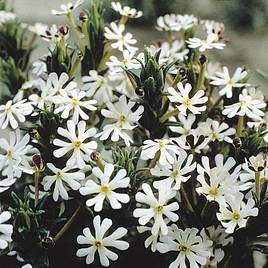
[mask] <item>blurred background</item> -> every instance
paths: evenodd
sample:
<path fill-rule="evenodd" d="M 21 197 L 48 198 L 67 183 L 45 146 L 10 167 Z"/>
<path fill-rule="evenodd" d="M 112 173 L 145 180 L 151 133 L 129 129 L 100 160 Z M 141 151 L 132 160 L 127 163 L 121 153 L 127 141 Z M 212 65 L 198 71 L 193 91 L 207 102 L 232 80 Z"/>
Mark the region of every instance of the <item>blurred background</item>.
<path fill-rule="evenodd" d="M 199 18 L 204 19 L 212 19 L 225 23 L 225 35 L 230 42 L 224 51 L 213 55 L 217 60 L 234 69 L 239 66 L 247 66 L 251 73 L 251 80 L 252 84 L 259 85 L 268 96 L 268 82 L 256 72 L 257 68 L 268 74 L 268 0 L 121 0 L 120 2 L 134 7 L 143 11 L 145 15 L 140 20 L 136 20 L 128 27 L 129 31 L 135 35 L 141 48 L 146 44 L 150 44 L 164 37 L 162 33 L 156 31 L 154 27 L 158 16 L 170 13 L 193 14 Z M 64 24 L 64 17 L 55 17 L 50 14 L 51 9 L 58 9 L 60 4 L 69 2 L 67 0 L 10 0 L 10 3 L 23 22 L 32 23 L 39 21 L 50 25 L 53 23 L 60 24 Z M 112 19 L 114 14 L 109 7 L 111 0 L 105 0 L 107 7 L 107 16 Z M 44 51 L 46 43 L 42 43 L 44 47 L 39 48 Z M 36 53 L 42 52 L 37 49 Z M 86 2 L 91 0 L 84 0 Z"/>

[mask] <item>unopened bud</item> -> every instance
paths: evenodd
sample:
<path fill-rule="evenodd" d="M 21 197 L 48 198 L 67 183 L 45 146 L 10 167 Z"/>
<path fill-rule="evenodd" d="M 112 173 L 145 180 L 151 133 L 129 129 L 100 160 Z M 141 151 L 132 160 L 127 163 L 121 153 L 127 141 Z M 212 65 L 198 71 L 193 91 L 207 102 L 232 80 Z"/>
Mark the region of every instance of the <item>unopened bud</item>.
<path fill-rule="evenodd" d="M 101 154 L 98 152 L 92 152 L 90 156 L 91 160 L 96 162 L 100 160 L 101 158 Z"/>
<path fill-rule="evenodd" d="M 79 16 L 79 20 L 82 22 L 84 22 L 88 20 L 88 17 L 86 13 L 82 12 L 81 12 Z"/>
<path fill-rule="evenodd" d="M 202 63 L 202 65 L 206 63 L 207 62 L 207 58 L 203 53 L 201 56 L 200 54 L 199 61 L 201 65 Z"/>
<path fill-rule="evenodd" d="M 43 161 L 41 155 L 36 154 L 32 156 L 32 160 L 33 166 L 35 166 L 38 170 L 42 170 L 43 166 Z"/>
<path fill-rule="evenodd" d="M 66 36 L 69 32 L 69 26 L 65 25 L 66 26 L 61 26 L 58 31 L 64 36 Z"/>
<path fill-rule="evenodd" d="M 235 138 L 234 137 L 233 142 L 234 147 L 238 149 L 242 146 L 242 142 L 240 138 Z"/>
<path fill-rule="evenodd" d="M 142 88 L 138 87 L 135 89 L 135 92 L 137 95 L 142 97 L 143 95 L 144 97 L 144 90 Z"/>

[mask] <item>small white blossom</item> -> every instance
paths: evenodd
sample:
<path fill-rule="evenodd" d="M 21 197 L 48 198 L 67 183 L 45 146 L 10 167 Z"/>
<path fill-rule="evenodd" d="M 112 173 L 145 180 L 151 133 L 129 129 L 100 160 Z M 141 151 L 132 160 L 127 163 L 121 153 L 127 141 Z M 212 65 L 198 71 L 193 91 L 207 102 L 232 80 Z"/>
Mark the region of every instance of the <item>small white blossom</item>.
<path fill-rule="evenodd" d="M 24 99 L 17 102 L 10 100 L 4 105 L 0 105 L 0 125 L 1 129 L 5 129 L 9 125 L 14 129 L 18 128 L 19 124 L 17 123 L 24 123 L 26 120 L 25 116 L 29 115 L 32 113 L 33 109 L 32 105 L 25 99 Z"/>
<path fill-rule="evenodd" d="M 0 181 L 0 186 L 7 187 L 14 183 L 16 178 L 21 177 L 21 171 L 20 166 L 23 160 L 25 160 L 27 154 L 29 154 L 32 148 L 32 147 L 28 144 L 30 140 L 30 136 L 27 134 L 22 137 L 19 129 L 17 129 L 16 132 L 9 132 L 9 142 L 4 138 L 0 138 L 0 168 L 3 176 L 7 176 L 8 180 L 4 180 Z M 1 189 L 0 192 L 3 190 L 5 189 Z"/>
<path fill-rule="evenodd" d="M 138 69 L 141 67 L 139 62 L 134 58 L 134 53 L 127 50 L 124 50 L 122 54 L 123 54 L 123 58 L 124 59 L 120 60 L 115 56 L 112 56 L 110 57 L 110 61 L 105 64 L 109 67 L 109 68 L 115 72 L 123 72 L 124 70 L 124 68 L 129 69 Z"/>
<path fill-rule="evenodd" d="M 186 31 L 188 30 L 197 24 L 197 18 L 193 15 L 186 15 L 188 14 L 183 15 L 169 14 L 164 15 L 166 16 L 161 16 L 157 18 L 157 24 L 156 29 L 160 31 L 179 31 L 183 30 Z"/>
<path fill-rule="evenodd" d="M 85 174 L 81 172 L 70 172 L 70 169 L 67 167 L 60 169 L 56 167 L 51 163 L 47 163 L 47 167 L 55 174 L 53 175 L 48 175 L 44 177 L 42 183 L 44 186 L 44 190 L 46 191 L 50 190 L 53 184 L 55 183 L 54 189 L 53 192 L 53 200 L 57 202 L 60 196 L 63 200 L 68 200 L 69 197 L 67 191 L 70 189 L 74 190 L 78 190 L 81 186 L 79 181 L 83 180 L 85 178 Z"/>
<path fill-rule="evenodd" d="M 110 25 L 110 29 L 109 27 L 106 27 L 104 28 L 105 32 L 104 34 L 107 39 L 113 41 L 111 45 L 112 48 L 117 49 L 120 51 L 124 51 L 124 48 L 130 51 L 135 51 L 138 49 L 132 45 L 136 44 L 137 40 L 135 39 L 133 39 L 133 35 L 130 33 L 128 33 L 124 34 L 125 29 L 125 25 L 121 24 L 118 25 L 114 22 L 113 21 Z"/>
<path fill-rule="evenodd" d="M 191 113 L 186 116 L 188 117 L 186 117 L 181 113 L 179 113 L 178 118 L 181 124 L 181 126 L 170 126 L 170 130 L 173 132 L 180 134 L 185 137 L 190 134 L 194 132 L 193 125 L 196 119 L 196 117 L 195 115 Z M 171 118 L 171 122 L 176 122 L 176 120 L 175 118 Z"/>
<path fill-rule="evenodd" d="M 208 118 L 206 122 L 203 122 L 199 125 L 198 130 L 205 136 L 209 137 L 210 140 L 214 142 L 217 141 L 221 141 L 219 142 L 225 141 L 229 143 L 232 143 L 233 141 L 231 137 L 229 137 L 235 135 L 236 131 L 234 128 L 230 128 L 227 123 L 223 122 L 221 123 L 215 120 Z"/>
<path fill-rule="evenodd" d="M 142 11 L 138 11 L 134 8 L 130 8 L 129 6 L 122 6 L 120 2 L 112 2 L 111 5 L 113 10 L 114 10 L 120 14 L 122 16 L 128 17 L 131 18 L 138 18 L 142 16 L 143 14 L 143 12 Z"/>
<path fill-rule="evenodd" d="M 190 265 L 189 267 L 200 267 L 206 264 L 207 260 L 210 255 L 209 247 L 212 245 L 212 241 L 208 240 L 203 241 L 201 236 L 197 235 L 199 229 L 193 228 L 187 228 L 184 230 L 179 229 L 174 223 L 170 229 L 169 235 L 161 237 L 161 242 L 157 244 L 157 249 L 162 253 L 166 253 L 172 251 L 179 253 L 177 257 L 169 266 L 169 268 L 186 268 L 186 261 L 188 261 Z"/>
<path fill-rule="evenodd" d="M 187 116 L 186 111 L 189 110 L 194 114 L 199 114 L 204 111 L 206 110 L 206 106 L 202 104 L 207 102 L 208 98 L 205 96 L 205 92 L 202 90 L 198 90 L 193 97 L 189 97 L 190 92 L 192 91 L 192 87 L 190 83 L 186 83 L 185 87 L 180 81 L 177 85 L 179 92 L 174 89 L 173 87 L 169 87 L 168 90 L 170 96 L 168 96 L 170 102 L 179 104 L 181 105 L 176 105 L 177 109 L 184 115 Z"/>
<path fill-rule="evenodd" d="M 174 211 L 178 211 L 179 207 L 178 203 L 176 202 L 169 203 L 169 201 L 175 197 L 176 191 L 169 188 L 168 186 L 164 187 L 164 185 L 158 189 L 158 194 L 157 198 L 153 193 L 152 188 L 147 184 L 143 184 L 142 188 L 145 193 L 139 192 L 136 195 L 136 201 L 143 204 L 149 206 L 149 208 L 136 208 L 133 213 L 133 217 L 139 218 L 139 224 L 144 225 L 148 224 L 151 219 L 153 219 L 153 226 L 151 231 L 153 235 L 157 235 L 160 230 L 163 235 L 168 235 L 168 228 L 166 222 L 164 221 L 164 217 L 168 218 L 170 221 L 174 222 L 178 221 L 179 217 Z"/>
<path fill-rule="evenodd" d="M 96 128 L 91 128 L 86 130 L 86 121 L 80 121 L 76 126 L 74 122 L 68 119 L 67 124 L 67 129 L 59 127 L 57 131 L 59 135 L 69 140 L 69 142 L 64 141 L 59 139 L 54 139 L 53 144 L 57 146 L 62 147 L 53 151 L 55 157 L 59 158 L 65 155 L 69 152 L 72 152 L 72 156 L 68 159 L 67 164 L 66 162 L 67 167 L 76 167 L 82 169 L 86 166 L 85 161 L 88 161 L 90 156 L 93 151 L 97 149 L 97 142 L 93 141 L 86 142 L 87 139 L 94 136 L 96 133 Z M 78 131 L 78 134 L 76 134 L 76 127 Z"/>
<path fill-rule="evenodd" d="M 188 156 L 186 152 L 182 150 L 181 150 L 178 155 L 179 156 L 175 157 L 175 161 L 171 166 L 167 165 L 163 166 L 159 164 L 157 164 L 154 168 L 150 170 L 152 175 L 162 177 L 167 177 L 166 179 L 159 181 L 155 181 L 153 186 L 157 188 L 161 187 L 162 183 L 171 184 L 173 189 L 178 190 L 180 189 L 182 181 L 183 182 L 184 182 L 188 181 L 191 176 L 190 173 L 194 171 L 196 167 L 196 163 L 193 163 L 193 155 Z"/>
<path fill-rule="evenodd" d="M 102 102 L 106 103 L 107 101 L 111 101 L 113 98 L 113 89 L 109 82 L 108 78 L 100 75 L 95 70 L 91 70 L 90 72 L 89 70 L 89 76 L 83 76 L 82 79 L 84 85 L 82 88 L 86 93 L 88 97 L 90 97 L 94 96 L 94 97 L 98 102 Z"/>
<path fill-rule="evenodd" d="M 59 106 L 54 110 L 54 113 L 61 113 L 61 117 L 65 119 L 69 118 L 69 114 L 72 113 L 72 119 L 76 125 L 79 121 L 80 116 L 83 120 L 88 120 L 89 118 L 88 114 L 85 113 L 84 110 L 94 111 L 98 109 L 93 105 L 96 105 L 98 101 L 94 100 L 82 100 L 84 99 L 86 95 L 85 91 L 81 91 L 73 90 L 68 95 L 67 92 L 63 89 L 61 90 L 60 91 L 61 96 L 55 96 L 53 102 Z"/>
<path fill-rule="evenodd" d="M 67 73 L 61 73 L 61 75 L 59 76 L 54 72 L 49 74 L 48 79 L 52 85 L 52 88 L 54 95 L 58 95 L 63 88 L 64 90 L 64 91 L 68 93 L 72 91 L 77 89 L 77 83 L 73 81 L 70 81 L 69 83 L 69 77 Z"/>
<path fill-rule="evenodd" d="M 112 119 L 112 124 L 107 124 L 103 129 L 103 131 L 97 134 L 96 137 L 100 137 L 100 140 L 106 140 L 111 134 L 111 141 L 118 141 L 121 136 L 129 147 L 129 142 L 132 142 L 132 139 L 127 135 L 127 131 L 133 130 L 136 126 L 141 117 L 144 110 L 144 106 L 139 106 L 133 113 L 132 109 L 136 103 L 131 101 L 127 102 L 127 96 L 121 95 L 119 99 L 116 103 L 107 102 L 106 105 L 109 110 L 105 109 L 102 109 L 101 112 L 104 117 Z"/>
<path fill-rule="evenodd" d="M 228 68 L 224 66 L 222 72 L 216 72 L 215 76 L 213 76 L 212 75 L 210 84 L 218 86 L 223 86 L 219 92 L 220 96 L 222 96 L 226 95 L 227 98 L 232 98 L 233 94 L 232 88 L 240 88 L 247 85 L 246 83 L 241 83 L 241 82 L 247 75 L 247 71 L 246 71 L 241 68 L 237 68 L 233 76 L 231 78 L 229 73 Z"/>
<path fill-rule="evenodd" d="M 214 48 L 222 50 L 226 45 L 223 43 L 218 42 L 218 35 L 213 33 L 206 36 L 208 37 L 205 39 L 206 40 L 197 38 L 198 37 L 189 38 L 186 42 L 190 48 L 198 48 L 200 52 L 203 52 L 209 49 L 213 49 Z"/>
<path fill-rule="evenodd" d="M 179 150 L 177 146 L 171 143 L 171 141 L 166 139 L 155 139 L 154 141 L 152 140 L 146 140 L 144 141 L 144 145 L 142 147 L 142 151 L 140 157 L 141 159 L 145 160 L 152 159 L 155 157 L 158 152 L 159 154 L 159 163 L 164 166 L 168 163 L 173 164 L 175 161 L 174 156 L 175 154 L 179 154 Z"/>
<path fill-rule="evenodd" d="M 110 250 L 109 247 L 115 248 L 119 250 L 127 250 L 130 244 L 122 240 L 119 240 L 127 234 L 127 229 L 123 228 L 124 227 L 117 228 L 114 232 L 107 236 L 107 231 L 111 228 L 112 224 L 112 220 L 106 218 L 102 221 L 99 215 L 93 219 L 94 233 L 93 235 L 88 227 L 83 230 L 83 235 L 79 235 L 77 238 L 77 243 L 88 247 L 80 249 L 75 253 L 79 257 L 86 257 L 86 265 L 93 263 L 95 257 L 95 253 L 98 253 L 101 265 L 107 267 L 110 265 L 110 260 L 114 261 L 118 259 L 118 255 Z"/>
<path fill-rule="evenodd" d="M 45 62 L 43 61 L 38 60 L 38 61 L 33 62 L 32 67 L 32 73 L 39 77 L 40 76 L 46 73 L 47 71 L 47 66 Z"/>
<path fill-rule="evenodd" d="M 30 31 L 35 34 L 38 35 L 45 35 L 47 30 L 49 30 L 49 29 L 48 25 L 38 22 L 33 25 L 29 25 L 28 27 L 29 31 Z"/>
<path fill-rule="evenodd" d="M 201 134 L 202 135 L 198 134 L 196 131 L 186 136 L 182 136 L 178 138 L 173 138 L 172 141 L 180 148 L 187 151 L 191 151 L 193 150 L 197 153 L 201 153 L 201 150 L 205 149 L 207 146 L 210 140 L 210 139 Z"/>
<path fill-rule="evenodd" d="M 8 246 L 8 242 L 12 242 L 12 238 L 11 238 L 13 231 L 13 226 L 10 224 L 5 223 L 11 218 L 11 213 L 7 211 L 4 211 L 0 213 L 0 250 L 3 250 L 7 248 Z"/>
<path fill-rule="evenodd" d="M 115 176 L 111 177 L 114 171 L 114 164 L 106 164 L 103 171 L 98 167 L 94 167 L 92 170 L 93 175 L 96 177 L 97 181 L 89 180 L 86 182 L 85 186 L 80 188 L 80 193 L 83 195 L 95 195 L 95 196 L 87 200 L 86 205 L 90 207 L 94 205 L 94 210 L 98 212 L 102 210 L 104 200 L 108 200 L 108 201 L 113 209 L 119 209 L 122 207 L 121 203 L 129 203 L 129 198 L 128 194 L 117 192 L 120 189 L 129 187 L 129 181 L 130 181 L 129 177 L 126 177 L 127 174 L 125 169 L 120 169 Z"/>
<path fill-rule="evenodd" d="M 65 15 L 72 11 L 73 10 L 77 8 L 81 5 L 83 4 L 84 0 L 78 0 L 74 3 L 69 2 L 66 4 L 61 4 L 60 8 L 62 9 L 59 11 L 53 9 L 52 12 L 51 10 L 52 15 Z"/>
<path fill-rule="evenodd" d="M 240 228 L 245 227 L 247 222 L 248 217 L 253 216 L 255 216 L 254 217 L 258 215 L 258 208 L 254 207 L 255 203 L 253 199 L 251 198 L 248 199 L 247 203 L 244 203 L 243 200 L 244 195 L 243 194 L 239 194 L 235 195 L 226 197 L 226 203 L 220 204 L 220 209 L 217 215 L 218 220 L 222 222 L 221 223 L 226 230 L 226 233 L 233 233 L 237 225 Z"/>
<path fill-rule="evenodd" d="M 0 25 L 7 23 L 7 22 L 16 20 L 17 16 L 15 13 L 4 11 L 6 10 L 0 10 Z"/>
<path fill-rule="evenodd" d="M 264 112 L 260 109 L 262 109 L 266 107 L 266 103 L 262 100 L 254 98 L 249 94 L 248 95 L 248 90 L 245 88 L 239 96 L 239 102 L 231 105 L 225 106 L 223 112 L 222 110 L 223 115 L 227 115 L 228 119 L 237 116 L 246 116 L 253 119 L 257 120 L 261 120 L 261 118 L 265 115 Z"/>

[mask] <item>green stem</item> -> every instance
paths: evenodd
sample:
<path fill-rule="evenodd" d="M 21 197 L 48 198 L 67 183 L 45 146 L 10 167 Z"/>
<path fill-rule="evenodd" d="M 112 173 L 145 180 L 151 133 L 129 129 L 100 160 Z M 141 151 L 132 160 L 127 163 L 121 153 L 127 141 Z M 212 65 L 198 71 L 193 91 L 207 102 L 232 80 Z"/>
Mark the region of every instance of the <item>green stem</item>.
<path fill-rule="evenodd" d="M 243 116 L 239 116 L 238 118 L 237 127 L 237 131 L 236 129 L 237 135 L 237 137 L 241 137 L 244 125 L 244 118 Z"/>
<path fill-rule="evenodd" d="M 128 17 L 126 16 L 121 16 L 120 20 L 119 21 L 119 26 L 121 24 L 125 25 L 127 23 L 128 19 Z"/>
<path fill-rule="evenodd" d="M 194 213 L 194 210 L 188 197 L 183 185 L 182 184 L 180 190 L 182 199 L 184 199 L 186 205 L 190 212 Z"/>
<path fill-rule="evenodd" d="M 102 59 L 97 69 L 98 73 L 99 72 L 103 71 L 106 67 L 106 63 L 110 58 L 111 56 L 115 54 L 117 50 L 116 49 L 112 49 L 106 53 Z M 110 47 L 110 43 L 108 43 L 109 45 Z"/>
<path fill-rule="evenodd" d="M 69 73 L 69 79 L 72 79 L 75 75 L 80 64 L 83 58 L 83 55 L 81 51 L 80 50 L 77 54 L 77 56 L 74 63 L 73 64 Z"/>
<path fill-rule="evenodd" d="M 205 73 L 206 67 L 206 63 L 202 64 L 200 64 L 200 72 L 198 78 L 197 85 L 196 89 L 198 90 L 202 90 L 204 87 Z"/>
<path fill-rule="evenodd" d="M 38 171 L 36 171 L 34 175 L 35 191 L 35 195 L 34 206 L 37 207 L 39 200 L 39 180 L 40 172 Z"/>
<path fill-rule="evenodd" d="M 63 235 L 70 227 L 77 215 L 82 205 L 82 201 L 81 200 L 77 208 L 71 217 L 66 223 L 60 230 L 56 235 L 53 240 L 55 241 L 53 242 L 55 242 L 60 239 Z"/>
<path fill-rule="evenodd" d="M 86 46 L 89 50 L 91 47 L 89 33 L 88 31 L 87 24 L 86 22 L 82 22 L 82 28 L 81 26 L 83 34 L 85 35 Z"/>
<path fill-rule="evenodd" d="M 179 112 L 179 110 L 177 109 L 174 110 L 166 113 L 160 117 L 160 122 L 163 123 L 168 119 L 173 116 L 177 115 Z"/>
<path fill-rule="evenodd" d="M 178 71 L 175 78 L 174 79 L 172 83 L 171 87 L 175 88 L 178 83 L 179 81 L 180 83 L 181 77 L 181 76 L 179 72 L 180 71 Z"/>
<path fill-rule="evenodd" d="M 148 167 L 149 171 L 151 168 L 154 168 L 156 164 L 160 157 L 160 150 L 158 151 L 157 152 L 154 157 L 151 161 Z"/>
<path fill-rule="evenodd" d="M 261 182 L 260 175 L 261 175 L 259 171 L 255 172 L 255 186 L 257 199 L 260 200 L 260 196 Z"/>
<path fill-rule="evenodd" d="M 72 13 L 73 12 L 68 12 L 67 14 L 67 18 L 70 24 L 70 26 L 72 30 L 74 33 L 74 35 L 76 39 L 79 49 L 83 52 L 84 52 L 84 45 L 80 36 L 80 34 L 75 23 L 74 17 Z"/>

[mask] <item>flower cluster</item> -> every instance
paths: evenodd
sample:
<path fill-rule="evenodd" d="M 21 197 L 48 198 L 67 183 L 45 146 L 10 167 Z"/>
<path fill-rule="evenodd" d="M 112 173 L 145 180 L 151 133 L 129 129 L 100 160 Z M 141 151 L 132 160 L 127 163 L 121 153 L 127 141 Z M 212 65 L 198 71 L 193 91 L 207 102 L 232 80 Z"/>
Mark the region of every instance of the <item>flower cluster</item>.
<path fill-rule="evenodd" d="M 31 66 L 17 66 L 13 53 L 8 55 L 11 60 L 1 59 L 0 68 L 5 68 L 13 75 L 1 77 L 10 92 L 0 100 L 0 254 L 9 258 L 15 255 L 24 267 L 58 267 L 62 265 L 50 254 L 60 254 L 68 261 L 91 265 L 109 266 L 111 262 L 118 261 L 118 267 L 127 267 L 131 261 L 138 267 L 141 239 L 147 251 L 158 252 L 152 258 L 161 258 L 161 268 L 238 267 L 237 254 L 247 263 L 252 263 L 250 250 L 268 251 L 262 243 L 267 240 L 267 221 L 268 203 L 267 184 L 268 164 L 267 160 L 268 138 L 266 101 L 262 92 L 249 83 L 250 73 L 244 68 L 238 67 L 233 72 L 227 67 L 209 62 L 212 51 L 225 49 L 224 25 L 214 21 L 201 21 L 192 15 L 167 14 L 158 18 L 156 29 L 167 33 L 167 40 L 139 51 L 137 39 L 127 31 L 127 20 L 141 18 L 143 12 L 116 2 L 111 3 L 111 12 L 116 12 L 116 20 L 109 23 L 104 20 L 104 11 L 101 1 L 95 1 L 90 8 L 81 0 L 74 3 L 62 4 L 60 10 L 52 10 L 52 14 L 66 17 L 67 25 L 49 27 L 39 24 L 25 28 L 34 39 L 39 35 L 49 43 L 49 53 L 41 56 Z M 0 47 L 2 47 L 1 28 L 6 24 L 19 23 L 15 14 L 1 10 L 0 17 Z M 63 254 L 58 250 L 58 240 L 67 242 Z M 22 62 L 26 58 L 13 48 Z"/>

